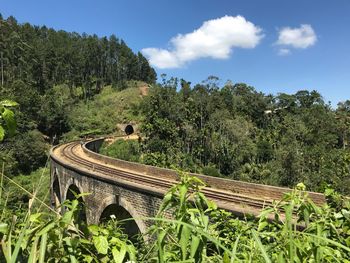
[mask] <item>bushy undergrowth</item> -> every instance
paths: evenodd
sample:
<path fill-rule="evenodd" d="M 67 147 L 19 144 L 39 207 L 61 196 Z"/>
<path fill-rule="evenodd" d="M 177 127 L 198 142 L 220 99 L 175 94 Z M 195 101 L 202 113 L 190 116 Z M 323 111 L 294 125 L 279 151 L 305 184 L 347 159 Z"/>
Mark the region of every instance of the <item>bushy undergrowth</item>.
<path fill-rule="evenodd" d="M 77 104 L 69 114 L 68 119 L 71 129 L 68 133 L 64 135 L 65 139 L 69 140 L 85 133 L 90 133 L 96 135 L 111 134 L 117 130 L 117 124 L 122 123 L 127 123 L 131 121 L 140 121 L 141 117 L 139 106 L 141 100 L 140 91 L 138 87 L 146 84 L 130 82 L 128 84 L 128 88 L 120 91 L 110 86 L 106 87 L 91 100 L 84 102 L 82 101 Z"/>
<path fill-rule="evenodd" d="M 101 150 L 100 148 L 100 153 L 111 157 L 134 162 L 140 162 L 140 157 L 141 157 L 139 144 L 137 141 L 129 140 L 118 140 L 113 143 L 109 145 L 105 144 L 103 144 Z"/>
<path fill-rule="evenodd" d="M 1 247 L 0 262 L 151 262 L 294 262 L 350 262 L 350 202 L 330 189 L 326 191 L 327 203 L 321 207 L 314 204 L 303 191 L 302 185 L 269 208 L 264 209 L 257 218 L 247 216 L 239 219 L 231 213 L 217 208 L 215 204 L 207 199 L 201 190 L 204 185 L 199 179 L 183 175 L 181 182 L 173 186 L 165 196 L 159 211 L 155 218 L 144 218 L 154 223 L 137 243 L 132 243 L 122 231 L 118 222 L 112 220 L 104 225 L 83 227 L 79 222 L 79 204 L 78 200 L 62 203 L 66 212 L 62 216 L 54 211 L 33 213 L 30 205 L 24 217 L 1 217 L 0 229 Z"/>
<path fill-rule="evenodd" d="M 45 203 L 49 203 L 49 187 L 50 183 L 49 170 L 46 168 L 40 168 L 28 175 L 20 175 L 10 178 L 3 180 L 3 189 L 1 197 L 0 206 L 0 211 L 7 214 L 7 216 L 15 213 L 17 217 L 21 217 L 27 213 L 29 204 L 29 199 L 30 201 L 34 192 L 36 197 L 37 198 Z M 43 205 L 38 202 L 33 202 L 31 209 L 33 211 L 42 211 Z"/>

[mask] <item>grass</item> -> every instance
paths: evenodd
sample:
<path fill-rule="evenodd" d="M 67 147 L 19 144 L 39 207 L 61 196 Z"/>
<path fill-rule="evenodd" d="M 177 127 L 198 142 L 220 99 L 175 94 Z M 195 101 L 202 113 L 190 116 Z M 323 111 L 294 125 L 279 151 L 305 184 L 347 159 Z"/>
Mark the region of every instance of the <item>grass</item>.
<path fill-rule="evenodd" d="M 68 139 L 72 139 L 83 133 L 88 133 L 92 131 L 96 134 L 111 134 L 118 131 L 117 124 L 133 122 L 139 122 L 142 118 L 140 111 L 140 104 L 142 100 L 140 93 L 139 87 L 145 84 L 138 82 L 129 82 L 128 88 L 120 91 L 112 86 L 107 86 L 103 88 L 101 92 L 92 99 L 86 102 L 81 102 L 75 107 L 69 115 L 69 120 L 72 130 L 64 136 Z"/>
<path fill-rule="evenodd" d="M 158 213 L 155 217 L 141 219 L 155 222 L 147 231 L 147 241 L 131 242 L 119 227 L 120 222 L 112 220 L 102 226 L 92 225 L 83 228 L 79 218 L 79 195 L 76 200 L 63 202 L 66 213 L 62 216 L 44 207 L 37 199 L 47 200 L 49 173 L 44 168 L 32 174 L 34 179 L 31 181 L 22 176 L 14 181 L 2 174 L 1 178 L 0 204 L 7 209 L 4 200 L 21 192 L 30 196 L 26 211 L 1 214 L 0 227 L 1 250 L 0 255 L 0 262 L 151 262 L 288 262 L 350 262 L 350 207 L 349 200 L 340 196 L 330 189 L 326 194 L 328 203 L 323 206 L 317 206 L 302 192 L 297 189 L 285 195 L 284 199 L 263 211 L 259 217 L 242 220 L 237 218 L 229 212 L 218 209 L 214 203 L 207 199 L 201 191 L 205 184 L 197 178 L 181 174 L 182 180 L 171 188 L 165 196 Z M 298 230 L 296 224 L 304 225 L 306 229 Z M 281 216 L 281 211 L 285 211 L 285 220 Z M 172 213 L 172 219 L 167 216 Z M 272 216 L 275 220 L 268 220 Z M 294 220 L 296 215 L 298 220 Z"/>

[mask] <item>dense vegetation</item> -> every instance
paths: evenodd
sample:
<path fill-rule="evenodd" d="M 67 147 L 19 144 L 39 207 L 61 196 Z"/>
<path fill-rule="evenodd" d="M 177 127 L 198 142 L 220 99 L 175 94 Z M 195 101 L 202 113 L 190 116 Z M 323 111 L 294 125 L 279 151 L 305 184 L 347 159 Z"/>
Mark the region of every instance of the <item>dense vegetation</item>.
<path fill-rule="evenodd" d="M 54 211 L 45 214 L 39 210 L 32 212 L 30 207 L 25 217 L 4 218 L 1 213 L 0 234 L 1 243 L 0 262 L 121 262 L 200 262 L 341 262 L 350 262 L 350 207 L 349 200 L 344 200 L 330 189 L 326 193 L 329 202 L 322 207 L 318 207 L 303 194 L 303 186 L 299 184 L 299 189 L 287 194 L 284 199 L 273 207 L 265 209 L 258 218 L 239 219 L 230 213 L 219 209 L 200 192 L 204 184 L 197 179 L 183 175 L 180 183 L 172 187 L 166 195 L 156 217 L 144 219 L 154 221 L 154 225 L 149 228 L 146 241 L 140 237 L 138 242 L 132 243 L 122 231 L 123 223 L 112 220 L 102 226 L 91 225 L 84 229 L 80 228 L 79 215 L 79 204 L 77 200 L 65 203 L 66 213 L 61 217 Z M 166 215 L 171 211 L 174 219 L 168 219 Z M 31 205 L 37 201 L 33 195 Z M 281 211 L 285 211 L 285 217 L 281 216 Z"/>
<path fill-rule="evenodd" d="M 330 184 L 342 193 L 350 194 L 350 150 L 348 146 L 349 135 L 350 100 L 339 104 L 336 110 L 322 100 L 322 96 L 316 91 L 301 90 L 292 95 L 281 93 L 275 96 L 258 92 L 252 87 L 241 83 L 235 84 L 228 82 L 220 88 L 218 78 L 210 77 L 205 81 L 192 87 L 184 80 L 171 79 L 158 86 L 152 88 L 149 95 L 143 101 L 141 106 L 144 117 L 142 131 L 143 139 L 140 158 L 144 163 L 168 167 L 176 167 L 186 171 L 202 172 L 212 175 L 218 175 L 240 180 L 293 187 L 299 182 L 304 182 L 308 190 L 323 191 L 326 185 Z"/>
<path fill-rule="evenodd" d="M 27 23 L 19 25 L 13 16 L 4 20 L 0 14 L 0 44 L 1 54 L 0 61 L 2 70 L 1 75 L 1 87 L 13 86 L 17 81 L 21 81 L 38 93 L 43 93 L 56 84 L 67 84 L 71 90 L 77 87 L 83 87 L 85 97 L 92 95 L 105 85 L 117 83 L 133 79 L 153 83 L 156 78 L 156 74 L 141 53 L 134 54 L 124 41 L 114 36 L 100 38 L 95 35 L 72 33 L 50 29 L 44 26 L 33 26 Z"/>
<path fill-rule="evenodd" d="M 301 90 L 294 94 L 264 94 L 245 84 L 228 82 L 221 86 L 218 78 L 210 76 L 207 80 L 193 86 L 185 80 L 163 78 L 162 83 L 155 84 L 156 74 L 141 53 L 134 54 L 123 41 L 112 36 L 108 39 L 17 23 L 13 17 L 3 19 L 0 15 L 0 170 L 0 237 L 1 241 L 0 262 L 112 262 L 134 261 L 151 262 L 232 262 L 237 260 L 255 262 L 350 262 L 350 208 L 349 201 L 327 187 L 330 185 L 346 196 L 350 193 L 350 150 L 348 145 L 350 137 L 350 101 L 339 103 L 336 110 L 325 102 L 317 91 Z M 112 221 L 104 225 L 81 228 L 79 199 L 62 204 L 67 211 L 62 217 L 48 206 L 49 178 L 47 168 L 41 168 L 47 164 L 47 151 L 52 144 L 65 140 L 93 135 L 117 134 L 118 124 L 129 122 L 141 123 L 141 136 L 139 140 L 130 141 L 118 140 L 110 145 L 105 145 L 101 153 L 131 161 L 253 182 L 295 187 L 299 182 L 304 182 L 308 190 L 325 191 L 329 202 L 322 207 L 315 206 L 299 189 L 286 196 L 284 200 L 265 210 L 255 219 L 248 216 L 242 220 L 227 212 L 219 210 L 200 191 L 204 183 L 183 174 L 181 182 L 169 191 L 157 216 L 147 234 L 150 239 L 131 242 L 122 230 L 121 222 Z M 138 87 L 149 87 L 149 94 L 145 97 Z M 171 212 L 175 217 L 170 220 L 166 215 Z"/>
<path fill-rule="evenodd" d="M 173 78 L 151 88 L 149 95 L 142 102 L 140 108 L 143 117 L 142 134 L 143 140 L 140 145 L 136 142 L 119 141 L 102 149 L 103 153 L 114 157 L 141 162 L 153 165 L 173 168 L 216 176 L 221 176 L 253 182 L 293 187 L 299 182 L 304 182 L 308 190 L 323 191 L 328 184 L 344 194 L 350 194 L 350 150 L 348 145 L 349 134 L 350 101 L 339 103 L 337 109 L 332 109 L 330 105 L 324 102 L 321 95 L 316 91 L 301 90 L 294 94 L 266 95 L 243 83 L 234 84 L 229 82 L 220 88 L 218 78 L 212 76 L 202 83 L 191 87 L 189 83 L 183 80 L 179 81 Z"/>
<path fill-rule="evenodd" d="M 0 146 L 0 168 L 4 163 L 7 176 L 13 176 L 23 174 L 29 174 L 45 164 L 47 157 L 47 151 L 52 143 L 58 143 L 64 133 L 67 140 L 83 134 L 107 134 L 115 131 L 117 123 L 130 120 L 137 114 L 137 109 L 132 105 L 140 100 L 138 91 L 136 87 L 155 82 L 156 74 L 141 53 L 134 54 L 124 41 L 112 35 L 108 38 L 85 34 L 69 33 L 62 30 L 58 31 L 45 27 L 33 26 L 27 23 L 21 25 L 11 16 L 5 19 L 0 14 L 0 101 L 4 101 L 4 106 L 0 105 L 1 123 L 6 121 L 12 112 L 8 108 L 9 100 L 16 101 L 19 106 L 14 108 L 18 125 L 16 135 L 9 139 L 0 127 L 0 139 L 5 139 Z M 124 91 L 117 95 L 117 91 L 126 89 L 135 86 L 134 90 Z M 121 103 L 123 97 L 127 100 Z M 80 121 L 84 116 L 84 122 Z M 11 128 L 10 133 L 15 131 Z"/>

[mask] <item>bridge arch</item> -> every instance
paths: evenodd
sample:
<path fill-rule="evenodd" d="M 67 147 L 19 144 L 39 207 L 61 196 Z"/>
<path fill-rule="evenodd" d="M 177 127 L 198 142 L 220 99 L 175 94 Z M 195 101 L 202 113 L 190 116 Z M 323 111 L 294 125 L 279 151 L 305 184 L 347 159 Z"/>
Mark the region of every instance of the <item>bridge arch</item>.
<path fill-rule="evenodd" d="M 52 207 L 55 207 L 53 208 L 58 209 L 61 205 L 62 200 L 61 189 L 58 174 L 57 169 L 55 169 L 53 176 L 52 191 Z"/>
<path fill-rule="evenodd" d="M 76 190 L 80 193 L 78 194 L 85 193 L 84 189 L 79 181 L 72 177 L 71 178 L 67 178 L 65 183 L 63 184 L 62 185 L 62 189 L 61 187 L 62 193 L 62 200 L 66 200 L 68 199 L 69 188 L 71 187 L 76 188 Z M 83 201 L 86 201 L 84 200 L 86 199 L 82 198 Z M 72 197 L 71 194 L 69 197 Z"/>
<path fill-rule="evenodd" d="M 85 201 L 81 195 L 80 197 L 78 199 L 79 204 L 78 206 L 79 212 L 76 219 L 78 222 L 78 224 L 85 224 L 87 223 L 86 208 Z M 65 200 L 69 200 L 71 201 L 76 199 L 76 195 L 80 195 L 82 193 L 81 188 L 79 188 L 76 184 L 72 183 L 71 183 L 67 189 L 65 193 Z"/>
<path fill-rule="evenodd" d="M 144 220 L 141 220 L 140 216 L 135 208 L 128 202 L 122 197 L 111 196 L 104 199 L 98 214 L 99 214 L 99 221 L 100 223 L 108 221 L 113 214 L 117 220 L 121 220 L 130 218 L 134 219 L 129 221 L 125 221 L 123 228 L 124 228 L 124 233 L 131 237 L 135 236 L 136 234 L 145 233 L 147 228 Z"/>

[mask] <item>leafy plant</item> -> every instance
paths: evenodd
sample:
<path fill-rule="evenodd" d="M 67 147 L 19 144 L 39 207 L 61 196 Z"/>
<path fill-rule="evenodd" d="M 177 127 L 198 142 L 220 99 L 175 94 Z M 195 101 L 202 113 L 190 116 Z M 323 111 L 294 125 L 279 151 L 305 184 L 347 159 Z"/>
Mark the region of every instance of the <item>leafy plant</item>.
<path fill-rule="evenodd" d="M 79 226 L 75 219 L 78 213 L 79 203 L 77 199 L 72 201 L 63 203 L 66 211 L 62 217 L 57 214 L 51 213 L 50 215 L 42 213 L 28 214 L 20 221 L 15 218 L 8 223 L 0 223 L 0 235 L 2 246 L 1 262 L 21 262 L 25 261 L 30 262 L 92 262 L 123 262 L 127 259 L 134 260 L 136 256 L 136 252 L 134 247 L 113 221 L 106 225 L 101 227 L 94 225 L 89 226 L 86 235 L 79 230 Z"/>
<path fill-rule="evenodd" d="M 5 135 L 11 136 L 14 135 L 16 128 L 16 124 L 14 112 L 9 108 L 19 105 L 15 102 L 10 100 L 2 100 L 4 101 L 0 101 L 0 142 L 4 140 Z"/>
<path fill-rule="evenodd" d="M 145 220 L 154 222 L 145 234 L 144 241 L 135 246 L 122 231 L 117 221 L 113 219 L 103 225 L 90 225 L 82 232 L 78 217 L 81 206 L 78 201 L 81 195 L 76 196 L 77 200 L 63 202 L 65 213 L 61 216 L 54 211 L 33 213 L 30 205 L 26 214 L 19 217 L 3 217 L 0 221 L 0 235 L 1 243 L 0 262 L 146 262 L 222 262 L 226 263 L 237 262 L 350 262 L 350 204 L 348 199 L 341 196 L 331 189 L 326 190 L 327 203 L 322 206 L 318 206 L 312 202 L 304 191 L 305 187 L 302 183 L 293 191 L 285 195 L 283 199 L 264 209 L 257 218 L 247 215 L 243 218 L 239 218 L 230 212 L 218 209 L 214 203 L 207 199 L 201 191 L 205 184 L 197 178 L 181 173 L 181 180 L 167 192 L 155 218 L 145 218 Z M 36 200 L 35 196 L 31 196 L 31 204 Z"/>
<path fill-rule="evenodd" d="M 137 162 L 140 160 L 140 149 L 138 141 L 128 140 L 118 140 L 113 143 L 113 144 L 109 145 L 103 144 L 101 150 L 100 148 L 100 153 L 114 158 L 117 158 L 128 161 Z"/>

